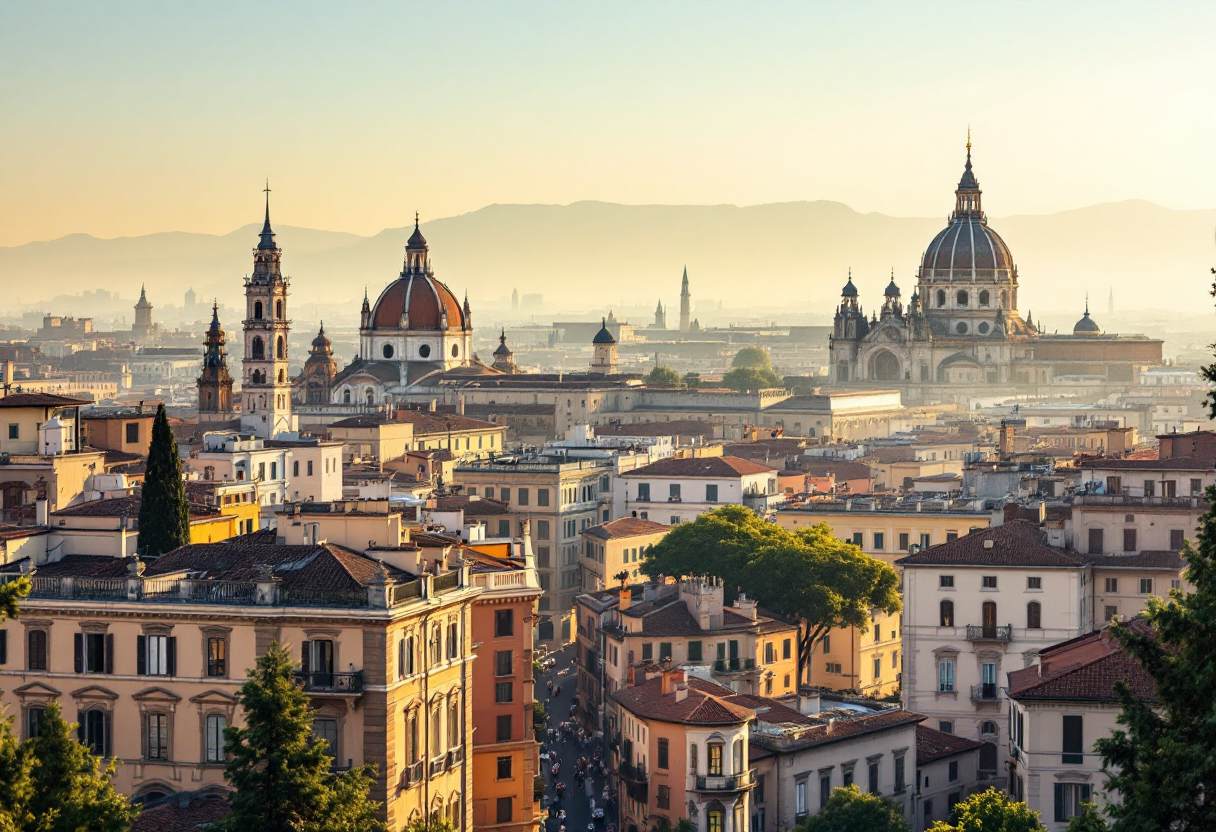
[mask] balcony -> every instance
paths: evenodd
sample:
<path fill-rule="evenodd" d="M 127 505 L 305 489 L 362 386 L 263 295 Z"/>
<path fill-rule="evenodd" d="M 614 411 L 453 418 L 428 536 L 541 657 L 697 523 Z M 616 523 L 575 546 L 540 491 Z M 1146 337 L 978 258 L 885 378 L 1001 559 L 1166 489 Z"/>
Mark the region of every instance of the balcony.
<path fill-rule="evenodd" d="M 970 697 L 973 702 L 980 703 L 988 702 L 995 703 L 1000 701 L 1000 692 L 997 683 L 983 683 L 983 684 L 971 686 L 971 692 Z"/>
<path fill-rule="evenodd" d="M 631 783 L 645 784 L 648 783 L 648 774 L 645 768 L 641 766 L 637 766 L 623 761 L 618 768 L 618 773 L 622 780 Z"/>
<path fill-rule="evenodd" d="M 713 673 L 742 673 L 756 670 L 755 658 L 732 658 L 730 659 L 721 659 L 715 660 L 713 667 Z"/>
<path fill-rule="evenodd" d="M 423 761 L 418 761 L 410 765 L 405 766 L 402 771 L 401 780 L 401 788 L 406 789 L 410 788 L 420 783 L 423 778 L 422 774 L 424 765 Z"/>
<path fill-rule="evenodd" d="M 749 770 L 740 774 L 728 776 L 722 775 L 695 776 L 695 782 L 694 791 L 708 793 L 728 793 L 737 792 L 752 788 L 755 782 L 754 775 L 754 770 Z"/>
<path fill-rule="evenodd" d="M 448 769 L 448 755 L 442 754 L 431 760 L 429 766 L 429 775 L 433 778 L 442 774 Z"/>
<path fill-rule="evenodd" d="M 464 751 L 463 746 L 447 751 L 447 769 L 449 770 L 460 764 L 464 759 Z"/>
<path fill-rule="evenodd" d="M 1136 496 L 1124 494 L 1092 494 L 1075 496 L 1073 505 L 1094 506 L 1159 507 L 1204 510 L 1210 508 L 1204 495 L 1174 496 Z"/>
<path fill-rule="evenodd" d="M 993 626 L 981 625 L 967 625 L 966 637 L 968 641 L 978 642 L 985 641 L 1006 643 L 1011 641 L 1012 625 L 997 625 Z"/>
<path fill-rule="evenodd" d="M 363 688 L 363 672 L 359 671 L 342 673 L 324 672 L 302 672 L 296 671 L 295 676 L 306 692 L 328 694 L 361 695 Z"/>

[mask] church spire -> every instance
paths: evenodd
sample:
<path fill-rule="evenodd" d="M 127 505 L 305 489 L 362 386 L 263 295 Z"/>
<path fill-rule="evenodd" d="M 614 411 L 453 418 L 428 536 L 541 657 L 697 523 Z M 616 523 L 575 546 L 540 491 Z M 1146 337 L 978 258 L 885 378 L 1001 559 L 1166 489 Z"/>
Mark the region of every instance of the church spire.
<path fill-rule="evenodd" d="M 273 249 L 277 247 L 275 241 L 275 236 L 271 226 L 269 211 L 269 194 L 271 190 L 268 185 L 268 179 L 264 191 L 266 195 L 265 200 L 265 209 L 264 224 L 260 234 L 259 249 Z"/>

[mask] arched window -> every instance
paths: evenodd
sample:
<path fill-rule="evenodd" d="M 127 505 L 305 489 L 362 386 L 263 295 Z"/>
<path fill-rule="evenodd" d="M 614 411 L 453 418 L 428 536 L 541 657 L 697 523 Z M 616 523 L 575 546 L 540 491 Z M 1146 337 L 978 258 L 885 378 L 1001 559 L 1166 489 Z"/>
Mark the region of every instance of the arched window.
<path fill-rule="evenodd" d="M 411 764 L 419 760 L 422 756 L 419 741 L 418 708 L 413 708 L 406 715 L 406 726 L 405 747 L 407 764 Z"/>
<path fill-rule="evenodd" d="M 737 775 L 741 774 L 744 770 L 744 746 L 742 738 L 737 738 L 732 745 L 732 774 Z"/>
<path fill-rule="evenodd" d="M 403 638 L 399 640 L 397 655 L 397 674 L 399 679 L 405 678 L 407 674 L 406 669 L 406 640 Z"/>
<path fill-rule="evenodd" d="M 459 345 L 453 344 L 452 348 L 451 353 L 453 357 L 459 357 Z"/>
<path fill-rule="evenodd" d="M 283 318 L 283 309 L 282 300 L 277 300 L 275 304 L 275 316 L 278 320 Z"/>
<path fill-rule="evenodd" d="M 945 627 L 954 627 L 954 606 L 952 600 L 946 599 L 941 601 L 939 605 L 940 615 L 939 625 Z"/>
<path fill-rule="evenodd" d="M 384 344 L 382 348 L 382 354 L 385 359 L 391 359 L 394 354 L 394 349 L 393 345 L 389 344 Z"/>
<path fill-rule="evenodd" d="M 981 737 L 985 737 L 996 736 L 998 732 L 998 728 L 996 722 L 989 720 L 981 723 L 980 732 Z"/>
<path fill-rule="evenodd" d="M 944 289 L 939 289 L 936 293 L 936 305 L 940 308 L 945 307 L 946 303 L 946 293 Z"/>
<path fill-rule="evenodd" d="M 724 823 L 725 811 L 724 806 L 719 800 L 715 800 L 707 805 L 706 810 L 707 827 L 705 832 L 724 832 Z"/>
<path fill-rule="evenodd" d="M 367 405 L 373 405 L 375 400 L 375 394 L 374 389 L 369 387 L 365 391 L 365 399 Z"/>
<path fill-rule="evenodd" d="M 343 404 L 351 404 L 351 392 L 349 388 L 343 389 Z"/>
<path fill-rule="evenodd" d="M 263 305 L 261 301 L 255 301 L 253 309 L 253 318 L 259 320 L 263 318 Z"/>
<path fill-rule="evenodd" d="M 286 369 L 280 368 L 278 372 L 278 381 L 281 383 L 285 383 L 286 379 L 285 370 Z"/>
<path fill-rule="evenodd" d="M 724 746 L 722 742 L 712 742 L 707 745 L 708 754 L 707 757 L 707 774 L 712 775 L 719 776 L 723 774 L 723 764 Z"/>
<path fill-rule="evenodd" d="M 982 605 L 982 626 L 984 638 L 995 638 L 997 630 L 997 610 L 996 603 L 992 601 L 985 601 Z"/>
<path fill-rule="evenodd" d="M 276 357 L 281 360 L 286 358 L 286 347 L 285 340 L 282 336 L 278 336 L 276 343 Z"/>
<path fill-rule="evenodd" d="M 431 645 L 431 666 L 439 665 L 442 659 L 442 643 L 443 641 L 442 630 L 439 625 L 435 625 L 433 629 Z"/>
<path fill-rule="evenodd" d="M 1041 629 L 1041 607 L 1040 603 L 1036 601 L 1032 601 L 1027 604 L 1027 629 Z"/>
<path fill-rule="evenodd" d="M 85 712 L 82 731 L 84 743 L 94 756 L 105 757 L 110 756 L 110 715 L 102 709 L 95 708 Z"/>
<path fill-rule="evenodd" d="M 965 307 L 969 302 L 969 296 L 967 291 L 963 290 L 958 290 L 956 297 L 957 305 Z"/>
<path fill-rule="evenodd" d="M 430 717 L 431 721 L 430 726 L 431 743 L 430 756 L 437 757 L 442 751 L 443 736 L 441 732 L 442 724 L 442 711 L 440 706 L 437 702 L 432 709 Z"/>
<path fill-rule="evenodd" d="M 454 749 L 462 746 L 461 733 L 461 718 L 459 694 L 451 698 L 448 708 L 448 745 L 449 749 Z"/>
<path fill-rule="evenodd" d="M 979 292 L 979 305 L 982 307 L 988 307 L 990 304 L 990 292 L 985 289 Z"/>
<path fill-rule="evenodd" d="M 1008 291 L 1003 289 L 1000 293 L 1000 304 L 1002 309 L 1006 309 L 1009 308 L 1008 297 Z"/>
<path fill-rule="evenodd" d="M 251 342 L 250 353 L 251 360 L 264 360 L 265 356 L 265 344 L 263 340 L 260 336 L 255 336 Z"/>

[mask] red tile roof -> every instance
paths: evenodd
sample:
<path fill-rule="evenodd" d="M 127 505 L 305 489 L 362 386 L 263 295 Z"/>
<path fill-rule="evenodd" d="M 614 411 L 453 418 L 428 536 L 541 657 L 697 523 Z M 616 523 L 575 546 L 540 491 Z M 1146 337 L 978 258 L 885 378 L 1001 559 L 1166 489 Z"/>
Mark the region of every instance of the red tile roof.
<path fill-rule="evenodd" d="M 968 752 L 976 751 L 982 747 L 984 743 L 939 731 L 923 725 L 916 725 L 916 744 L 917 748 L 916 761 L 919 765 Z"/>
<path fill-rule="evenodd" d="M 462 510 L 466 516 L 494 516 L 511 514 L 508 502 L 486 497 L 476 498 L 465 496 L 437 497 L 435 510 L 443 512 Z"/>
<path fill-rule="evenodd" d="M 45 393 L 14 393 L 0 399 L 0 407 L 67 407 L 89 405 L 93 404 L 92 400 Z"/>
<path fill-rule="evenodd" d="M 180 795 L 173 795 L 143 809 L 131 825 L 130 832 L 197 832 L 226 817 L 232 811 L 228 800 L 220 795 L 208 795 L 187 797 Z"/>
<path fill-rule="evenodd" d="M 604 540 L 663 534 L 670 530 L 671 526 L 644 519 L 631 517 L 624 517 L 599 525 L 588 528 L 582 533 Z"/>
<path fill-rule="evenodd" d="M 1119 649 L 1117 642 L 1108 639 L 1105 654 L 1083 660 L 1074 664 L 1065 664 L 1044 676 L 1040 675 L 1043 668 L 1041 664 L 1010 672 L 1008 698 L 1019 700 L 1117 702 L 1114 686 L 1117 681 L 1126 681 L 1135 697 L 1152 702 L 1156 698 L 1155 681 L 1137 661 Z M 1074 648 L 1087 639 L 1103 639 L 1104 633 L 1095 633 L 1070 642 Z"/>
<path fill-rule="evenodd" d="M 137 518 L 140 510 L 141 496 L 126 496 L 115 498 L 89 501 L 52 512 L 51 517 L 100 517 Z M 191 518 L 201 518 L 219 516 L 220 510 L 212 507 L 195 503 L 189 503 L 189 513 Z"/>
<path fill-rule="evenodd" d="M 747 475 L 774 472 L 774 467 L 735 457 L 725 456 L 717 457 L 669 458 L 621 474 L 622 477 L 686 477 L 731 478 Z"/>
<path fill-rule="evenodd" d="M 257 566 L 270 566 L 284 588 L 356 590 L 363 588 L 377 579 L 380 563 L 367 556 L 334 544 L 308 545 L 280 545 L 223 541 L 219 543 L 193 544 L 179 548 L 150 562 L 145 573 L 147 577 L 185 571 L 200 578 L 236 581 L 252 581 L 257 579 Z M 408 580 L 416 576 L 386 565 L 388 576 Z"/>
<path fill-rule="evenodd" d="M 1120 459 L 1092 459 L 1082 460 L 1078 467 L 1085 469 L 1100 469 L 1142 471 L 1173 470 L 1204 471 L 1210 471 L 1216 468 L 1216 461 L 1190 458 L 1148 459 L 1128 458 Z"/>
<path fill-rule="evenodd" d="M 685 724 L 712 725 L 733 725 L 743 723 L 754 717 L 754 713 L 751 709 L 731 703 L 727 699 L 734 694 L 730 689 L 693 677 L 687 677 L 688 695 L 680 702 L 674 694 L 662 695 L 662 677 L 656 677 L 633 687 L 623 689 L 613 694 L 614 699 L 633 714 L 646 719 Z"/>
<path fill-rule="evenodd" d="M 1017 566 L 1052 567 L 1081 567 L 1086 561 L 1085 557 L 1048 545 L 1042 532 L 1035 522 L 1016 520 L 1006 524 L 976 531 L 949 542 L 937 545 L 899 559 L 895 563 L 902 566 L 933 565 Z M 991 540 L 991 547 L 984 544 Z"/>

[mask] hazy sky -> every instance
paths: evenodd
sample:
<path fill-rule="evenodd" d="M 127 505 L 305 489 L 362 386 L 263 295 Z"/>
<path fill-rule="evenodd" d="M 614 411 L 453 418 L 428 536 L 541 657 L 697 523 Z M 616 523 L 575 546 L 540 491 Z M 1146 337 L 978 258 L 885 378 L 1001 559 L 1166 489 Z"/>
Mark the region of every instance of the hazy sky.
<path fill-rule="evenodd" d="M 259 219 L 262 179 L 270 177 L 275 218 L 282 223 L 366 234 L 406 223 L 418 209 L 425 218 L 455 214 L 496 202 L 755 203 L 824 198 L 895 215 L 946 216 L 960 169 L 967 125 L 973 127 L 976 165 L 991 216 L 1052 211 L 1135 197 L 1180 209 L 1216 206 L 1216 72 L 1211 49 L 1216 33 L 1216 3 L 1025 0 L 1018 2 L 515 2 L 59 2 L 6 1 L 0 5 L 0 246 L 82 232 L 111 237 L 177 229 L 222 233 Z"/>

